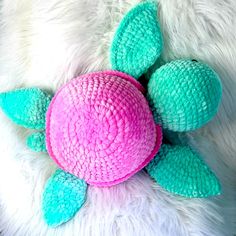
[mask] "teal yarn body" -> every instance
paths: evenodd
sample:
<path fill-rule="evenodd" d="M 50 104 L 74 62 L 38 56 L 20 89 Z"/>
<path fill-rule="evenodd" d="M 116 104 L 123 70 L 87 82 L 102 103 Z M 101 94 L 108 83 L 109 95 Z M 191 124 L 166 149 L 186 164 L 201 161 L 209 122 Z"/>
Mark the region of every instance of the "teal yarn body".
<path fill-rule="evenodd" d="M 156 70 L 156 72 L 152 75 L 148 84 L 148 97 L 157 123 L 159 123 L 165 128 L 174 131 L 187 131 L 196 129 L 201 127 L 211 120 L 216 115 L 219 105 L 221 99 L 222 91 L 221 83 L 216 73 L 208 66 L 199 62 L 188 60 L 177 60 L 169 63 Z"/>

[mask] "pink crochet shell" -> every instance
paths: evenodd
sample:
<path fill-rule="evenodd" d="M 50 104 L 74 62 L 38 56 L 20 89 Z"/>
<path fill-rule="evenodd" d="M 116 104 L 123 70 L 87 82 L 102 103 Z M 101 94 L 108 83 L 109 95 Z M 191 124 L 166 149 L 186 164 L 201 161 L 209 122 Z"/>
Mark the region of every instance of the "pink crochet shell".
<path fill-rule="evenodd" d="M 124 181 L 148 164 L 160 148 L 162 136 L 161 128 L 156 126 L 149 106 L 143 94 L 144 88 L 132 77 L 120 72 L 114 71 L 106 71 L 83 75 L 74 79 L 59 90 L 54 97 L 49 107 L 46 118 L 46 135 L 47 149 L 49 154 L 58 165 L 64 170 L 84 180 L 91 185 L 102 186 L 110 186 Z"/>

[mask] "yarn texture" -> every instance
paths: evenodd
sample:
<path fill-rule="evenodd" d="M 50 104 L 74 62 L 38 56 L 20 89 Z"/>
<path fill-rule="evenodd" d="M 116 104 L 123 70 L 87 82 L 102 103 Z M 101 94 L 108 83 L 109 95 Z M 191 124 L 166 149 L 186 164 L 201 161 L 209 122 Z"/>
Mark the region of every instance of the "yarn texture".
<path fill-rule="evenodd" d="M 170 192 L 187 197 L 193 198 L 200 197 L 207 197 L 221 194 L 220 193 L 220 185 L 216 177 L 211 171 L 203 162 L 195 152 L 190 148 L 186 146 L 173 146 L 164 144 L 161 148 L 156 156 L 150 163 L 146 168 L 151 177 L 152 177 L 164 188 Z"/>
<path fill-rule="evenodd" d="M 31 134 L 27 139 L 27 146 L 32 150 L 38 152 L 47 152 L 45 138 L 45 132 L 38 132 Z"/>
<path fill-rule="evenodd" d="M 138 83 L 135 79 L 120 72 L 109 71 L 83 75 L 73 80 L 64 86 L 54 97 L 49 107 L 47 114 L 46 135 L 48 152 L 55 162 L 63 169 L 93 185 L 100 186 L 110 186 L 124 181 L 148 164 L 157 152 L 161 144 L 162 135 L 161 128 L 156 126 L 150 109 L 146 99 L 139 89 Z"/>
<path fill-rule="evenodd" d="M 49 104 L 51 99 L 51 96 L 41 90 L 37 88 L 29 88 L 27 89 L 20 89 L 0 94 L 0 106 L 5 114 L 15 123 L 22 126 L 26 128 L 35 129 L 45 129 L 45 115 Z"/>
<path fill-rule="evenodd" d="M 87 184 L 82 180 L 70 174 L 58 169 L 50 178 L 47 182 L 43 194 L 42 201 L 42 205 L 43 215 L 46 222 L 50 227 L 55 227 L 71 219 L 84 203 L 86 198 Z"/>
<path fill-rule="evenodd" d="M 47 151 L 49 155 L 61 169 L 57 170 L 47 182 L 42 199 L 43 216 L 49 226 L 55 227 L 71 219 L 84 203 L 86 198 L 87 184 L 102 187 L 113 186 L 126 180 L 146 166 L 147 173 L 169 192 L 188 197 L 207 197 L 220 194 L 220 186 L 218 180 L 197 154 L 188 147 L 164 145 L 160 149 L 162 142 L 162 127 L 174 131 L 184 131 L 193 130 L 204 125 L 216 114 L 221 96 L 221 84 L 217 75 L 210 67 L 199 62 L 188 60 L 179 60 L 171 62 L 158 69 L 151 75 L 147 92 L 148 102 L 145 96 L 145 90 L 140 83 L 136 80 L 152 66 L 160 54 L 162 47 L 162 38 L 158 22 L 156 18 L 156 4 L 148 1 L 136 6 L 126 15 L 118 28 L 111 47 L 111 63 L 114 70 L 97 72 L 82 75 L 73 79 L 56 92 L 53 98 L 42 90 L 34 88 L 17 90 L 12 92 L 1 94 L 0 99 L 2 109 L 13 122 L 24 127 L 44 131 L 31 134 L 27 140 L 28 147 L 37 152 Z"/>
<path fill-rule="evenodd" d="M 177 60 L 169 63 L 156 70 L 152 75 L 148 84 L 148 98 L 154 114 L 156 122 L 161 124 L 165 128 L 174 131 L 187 131 L 199 128 L 211 120 L 216 114 L 220 103 L 222 91 L 221 83 L 216 73 L 208 66 L 199 62 L 188 60 Z"/>
<path fill-rule="evenodd" d="M 148 70 L 149 67 L 153 65 L 157 58 L 160 56 L 162 48 L 162 38 L 158 21 L 157 16 L 157 5 L 152 2 L 148 1 L 138 5 L 128 12 L 121 22 L 117 30 L 112 43 L 111 50 L 111 59 L 112 69 L 124 72 L 132 76 L 137 79 L 144 73 Z"/>

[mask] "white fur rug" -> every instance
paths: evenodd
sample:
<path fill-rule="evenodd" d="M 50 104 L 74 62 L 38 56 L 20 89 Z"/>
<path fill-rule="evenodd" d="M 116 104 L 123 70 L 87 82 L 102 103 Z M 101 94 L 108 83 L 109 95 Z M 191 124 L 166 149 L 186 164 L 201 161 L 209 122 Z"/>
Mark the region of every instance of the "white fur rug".
<path fill-rule="evenodd" d="M 236 69 L 236 0 L 159 0 L 159 14 L 165 42 L 164 60 L 186 57 L 202 60 L 214 67 L 221 77 L 224 89 L 223 102 L 218 117 L 204 128 L 187 136 L 190 143 L 202 153 L 209 164 L 215 171 L 222 182 L 223 194 L 219 198 L 203 199 L 186 199 L 168 194 L 156 184 L 144 173 L 139 173 L 123 184 L 107 189 L 89 188 L 88 197 L 85 207 L 68 223 L 55 229 L 48 229 L 42 220 L 40 209 L 40 198 L 45 181 L 56 167 L 46 155 L 32 153 L 26 147 L 24 141 L 27 134 L 25 130 L 17 127 L 7 120 L 0 111 L 0 199 L 1 203 L 0 214 L 0 230 L 4 236 L 76 235 L 85 236 L 135 236 L 139 235 L 152 236 L 232 236 L 236 231 Z M 91 71 L 109 68 L 108 50 L 115 28 L 122 17 L 138 0 L 41 0 L 1 0 L 1 11 L 0 15 L 1 25 L 0 58 L 0 92 L 23 86 L 35 86 L 55 90 L 64 83 L 77 75 Z"/>

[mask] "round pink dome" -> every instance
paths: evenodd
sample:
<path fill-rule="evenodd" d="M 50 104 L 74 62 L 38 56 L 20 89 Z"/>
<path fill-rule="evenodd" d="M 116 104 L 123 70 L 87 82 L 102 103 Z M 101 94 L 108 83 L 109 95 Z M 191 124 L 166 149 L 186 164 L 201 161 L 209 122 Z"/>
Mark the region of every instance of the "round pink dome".
<path fill-rule="evenodd" d="M 58 165 L 64 170 L 86 181 L 87 183 L 98 186 L 110 186 L 121 182 L 127 179 L 145 166 L 152 159 L 159 149 L 161 142 L 161 128 L 156 126 L 151 112 L 147 102 L 142 93 L 144 88 L 133 78 L 123 73 L 114 71 L 106 71 L 87 74 L 74 79 L 59 90 L 54 97 L 49 107 L 46 118 L 46 133 L 47 147 L 49 154 Z"/>

